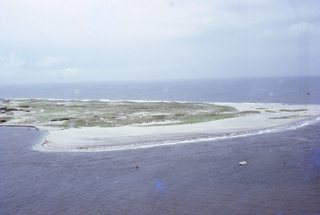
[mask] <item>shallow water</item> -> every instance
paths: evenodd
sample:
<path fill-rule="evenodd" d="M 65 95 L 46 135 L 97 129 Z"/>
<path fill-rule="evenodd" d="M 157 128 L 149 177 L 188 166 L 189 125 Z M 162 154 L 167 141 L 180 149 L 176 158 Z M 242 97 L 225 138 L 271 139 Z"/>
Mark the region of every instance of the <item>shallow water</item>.
<path fill-rule="evenodd" d="M 32 128 L 12 128 L 0 127 L 0 214 L 320 214 L 320 153 L 319 134 L 320 124 L 318 123 L 292 131 L 264 134 L 233 139 L 145 149 L 114 152 L 78 153 L 48 153 L 33 151 L 31 146 L 41 140 L 41 133 Z M 238 162 L 244 160 L 248 162 L 248 166 L 239 166 Z"/>

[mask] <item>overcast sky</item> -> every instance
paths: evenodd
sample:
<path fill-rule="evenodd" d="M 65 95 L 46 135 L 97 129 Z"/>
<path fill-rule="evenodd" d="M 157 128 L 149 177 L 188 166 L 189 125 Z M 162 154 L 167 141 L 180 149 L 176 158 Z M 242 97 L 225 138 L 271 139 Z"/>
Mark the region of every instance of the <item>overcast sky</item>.
<path fill-rule="evenodd" d="M 0 0 L 0 83 L 68 82 L 89 81 L 138 80 L 153 80 L 203 78 L 246 77 L 320 75 L 320 0 L 167 0 Z"/>

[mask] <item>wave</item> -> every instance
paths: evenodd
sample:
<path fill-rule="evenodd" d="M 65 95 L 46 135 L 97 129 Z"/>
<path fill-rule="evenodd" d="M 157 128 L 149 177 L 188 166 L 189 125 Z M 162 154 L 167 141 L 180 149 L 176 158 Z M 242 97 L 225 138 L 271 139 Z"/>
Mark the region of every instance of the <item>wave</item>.
<path fill-rule="evenodd" d="M 13 100 L 20 101 L 31 100 L 38 101 L 52 101 L 71 102 L 73 101 L 78 102 L 92 102 L 96 101 L 103 102 L 127 102 L 146 103 L 155 103 L 159 102 L 170 103 L 174 102 L 179 103 L 186 103 L 193 102 L 202 103 L 206 103 L 213 104 L 213 102 L 192 101 L 185 101 L 167 100 L 145 100 L 119 99 L 121 100 L 115 99 L 74 99 L 70 99 L 52 98 L 26 98 L 22 97 L 20 98 L 15 98 L 11 100 L 15 101 Z"/>
<path fill-rule="evenodd" d="M 281 132 L 294 130 L 308 126 L 320 122 L 320 116 L 313 116 L 302 120 L 290 123 L 290 124 L 268 128 L 256 130 L 247 131 L 243 132 L 237 132 L 230 134 L 219 136 L 198 139 L 194 140 L 198 142 L 209 141 L 224 139 L 229 139 L 243 137 L 259 135 L 271 133 L 276 133 Z"/>
<path fill-rule="evenodd" d="M 239 132 L 224 134 L 220 136 L 211 136 L 196 138 L 198 137 L 181 140 L 175 141 L 153 142 L 143 145 L 132 145 L 115 147 L 111 147 L 105 151 L 124 150 L 135 149 L 148 148 L 160 146 L 167 146 L 172 145 L 192 143 L 199 142 L 209 142 L 228 139 L 240 138 L 265 134 L 273 133 L 277 133 L 281 132 L 290 131 L 302 128 L 311 125 L 315 124 L 320 122 L 320 116 L 315 116 L 306 119 L 291 123 L 287 125 L 257 130 L 243 132 Z"/>

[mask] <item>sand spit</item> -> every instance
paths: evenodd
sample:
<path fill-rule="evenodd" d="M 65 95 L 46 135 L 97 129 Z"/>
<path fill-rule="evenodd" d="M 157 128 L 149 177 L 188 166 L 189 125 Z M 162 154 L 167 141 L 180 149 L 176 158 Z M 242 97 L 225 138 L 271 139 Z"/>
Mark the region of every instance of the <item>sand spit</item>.
<path fill-rule="evenodd" d="M 206 122 L 180 125 L 165 125 L 145 127 L 135 126 L 127 126 L 107 128 L 97 127 L 72 128 L 63 130 L 54 130 L 50 131 L 50 128 L 43 128 L 49 130 L 47 141 L 42 147 L 35 146 L 35 149 L 43 151 L 55 151 L 59 152 L 70 151 L 108 151 L 138 149 L 160 146 L 182 144 L 219 139 L 232 138 L 269 132 L 275 132 L 302 127 L 320 120 L 320 106 L 269 104 L 261 104 L 227 103 L 240 111 L 252 111 L 260 107 L 267 108 L 266 110 L 272 110 L 259 114 L 246 115 L 233 118 L 224 119 Z M 298 110 L 305 109 L 298 114 L 291 115 L 289 111 L 280 111 L 283 110 Z"/>
<path fill-rule="evenodd" d="M 92 151 L 107 151 L 135 149 L 212 140 L 219 139 L 232 138 L 269 132 L 283 131 L 290 129 L 296 129 L 320 121 L 320 105 L 292 105 L 273 103 L 208 103 L 164 102 L 129 102 L 123 101 L 119 102 L 97 101 L 90 103 L 90 101 L 55 101 L 37 100 L 35 106 L 32 100 L 14 100 L 0 103 L 0 118 L 3 125 L 24 125 L 35 126 L 48 132 L 46 140 L 43 144 L 36 145 L 33 149 L 47 152 Z M 91 119 L 85 119 L 94 115 Z M 81 121 L 76 117 L 81 117 Z"/>

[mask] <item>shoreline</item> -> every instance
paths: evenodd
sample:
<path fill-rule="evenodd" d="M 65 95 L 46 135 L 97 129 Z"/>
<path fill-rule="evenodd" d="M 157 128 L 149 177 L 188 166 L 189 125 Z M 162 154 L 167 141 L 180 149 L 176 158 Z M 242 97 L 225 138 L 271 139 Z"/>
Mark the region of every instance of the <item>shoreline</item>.
<path fill-rule="evenodd" d="M 261 134 L 259 133 L 286 131 L 292 126 L 293 128 L 302 126 L 308 118 L 315 123 L 320 120 L 320 106 L 304 105 L 286 105 L 274 103 L 213 103 L 220 105 L 230 105 L 240 111 L 249 110 L 255 110 L 266 106 L 271 109 L 291 108 L 295 109 L 308 107 L 308 111 L 312 116 L 295 119 L 280 119 L 272 120 L 268 119 L 270 113 L 231 118 L 192 124 L 146 127 L 141 128 L 139 127 L 131 126 L 112 128 L 91 128 L 69 129 L 69 131 L 57 131 L 55 135 L 49 133 L 48 140 L 45 151 L 60 151 L 58 152 L 83 151 L 91 152 L 100 151 L 110 151 L 129 150 L 191 143 L 225 139 L 228 138 L 234 138 Z"/>
<path fill-rule="evenodd" d="M 185 144 L 197 142 L 205 142 L 224 139 L 228 139 L 256 135 L 273 132 L 280 132 L 288 130 L 292 130 L 312 124 L 316 123 L 320 121 L 320 105 L 293 105 L 277 103 L 247 103 L 203 102 L 195 104 L 209 104 L 215 107 L 226 107 L 233 108 L 237 111 L 235 116 L 229 118 L 225 118 L 200 122 L 167 124 L 162 120 L 149 124 L 143 123 L 133 124 L 111 127 L 101 127 L 97 125 L 63 128 L 60 124 L 40 123 L 27 124 L 28 120 L 33 117 L 38 116 L 39 113 L 43 114 L 43 108 L 45 105 L 24 113 L 19 112 L 9 115 L 14 117 L 11 125 L 9 121 L 0 126 L 17 127 L 30 127 L 45 132 L 46 134 L 42 143 L 33 146 L 33 150 L 48 152 L 86 152 L 109 151 L 129 150 L 181 144 Z M 152 103 L 154 110 L 158 111 L 156 101 L 138 101 L 143 105 Z M 72 101 L 60 100 L 55 103 L 49 103 L 60 106 L 64 101 L 69 105 L 79 104 L 79 102 L 72 103 Z M 13 100 L 14 107 L 22 107 L 18 100 Z M 118 105 L 116 101 L 108 101 L 103 104 L 107 105 L 110 103 Z M 82 101 L 86 107 L 90 107 L 91 103 Z M 170 105 L 181 102 L 172 102 L 168 101 L 166 104 Z M 129 99 L 119 105 L 128 105 Z M 146 113 L 139 109 L 132 115 L 138 113 Z M 98 109 L 93 112 L 96 114 L 102 110 Z M 191 104 L 185 103 L 187 108 Z M 33 104 L 27 99 L 28 104 Z M 167 111 L 172 109 L 163 109 Z M 44 102 L 47 100 L 39 100 Z"/>
<path fill-rule="evenodd" d="M 154 141 L 154 139 L 152 138 L 141 141 L 141 138 L 138 138 L 129 142 L 120 142 L 118 145 L 114 144 L 98 144 L 98 141 L 92 144 L 88 145 L 81 145 L 81 141 L 74 141 L 74 144 L 69 145 L 65 142 L 61 144 L 52 140 L 46 140 L 42 143 L 34 145 L 33 149 L 38 151 L 49 152 L 107 152 L 118 151 L 135 150 L 159 147 L 199 143 L 239 138 L 259 135 L 264 134 L 285 132 L 302 128 L 306 126 L 312 125 L 320 122 L 320 116 L 316 116 L 306 120 L 295 121 L 288 124 L 277 126 L 259 129 L 246 130 L 229 132 L 230 133 L 223 132 L 215 134 L 211 134 L 207 133 L 203 134 L 190 134 L 186 136 L 182 137 L 178 135 L 169 137 L 167 136 L 163 136 L 162 139 Z M 88 132 L 88 128 L 84 128 L 83 130 Z M 62 133 L 60 138 L 64 138 Z M 47 137 L 50 135 L 49 131 Z M 104 129 L 98 128 L 100 130 Z M 62 143 L 63 141 L 59 142 Z"/>
<path fill-rule="evenodd" d="M 51 210 L 56 214 L 69 214 L 93 213 L 98 214 L 106 210 L 111 214 L 126 214 L 130 213 L 149 214 L 177 214 L 177 211 L 186 214 L 210 214 L 214 211 L 224 214 L 295 214 L 303 213 L 310 214 L 319 214 L 320 196 L 316 188 L 319 184 L 319 135 L 320 123 L 303 128 L 286 132 L 219 141 L 208 143 L 190 144 L 179 146 L 150 148 L 141 150 L 131 150 L 106 153 L 45 153 L 34 151 L 30 147 L 39 142 L 39 133 L 33 129 L 6 128 L 0 129 L 0 145 L 2 153 L 1 160 L 1 170 L 3 174 L 2 195 L 5 200 L 2 210 L 4 214 L 16 214 L 22 211 L 29 214 L 44 214 Z M 241 161 L 246 161 L 246 165 L 239 165 Z M 69 186 L 47 186 L 49 185 L 71 185 Z M 75 203 L 70 207 L 70 201 Z M 231 201 L 235 207 L 230 207 Z"/>
<path fill-rule="evenodd" d="M 54 98 L 43 98 L 39 97 L 35 98 L 31 97 L 30 98 L 26 97 L 19 97 L 17 98 L 0 98 L 0 102 L 3 101 L 36 101 L 67 102 L 100 102 L 111 103 L 124 102 L 145 103 L 155 103 L 159 102 L 166 103 L 173 103 L 171 102 L 180 103 L 193 103 L 214 104 L 258 104 L 256 105 L 270 104 L 279 105 L 279 104 L 283 105 L 294 106 L 320 106 L 320 104 L 318 103 L 298 103 L 300 102 L 295 103 L 289 102 L 291 103 L 285 102 L 261 102 L 243 101 L 239 102 L 221 101 L 214 102 L 216 101 L 193 100 L 157 100 L 149 99 L 151 100 L 133 99 L 76 99 Z"/>
<path fill-rule="evenodd" d="M 31 150 L 32 145 L 40 142 L 39 136 L 44 136 L 34 129 L 0 128 L 0 145 L 2 153 L 1 160 L 3 206 L 0 211 L 5 214 L 18 214 L 22 211 L 26 214 L 45 214 L 49 211 L 55 214 L 99 214 L 106 211 L 110 214 L 196 214 L 210 214 L 214 213 L 229 214 L 316 214 L 320 212 L 320 195 L 317 189 L 319 185 L 319 136 L 320 123 L 292 131 L 218 141 L 211 143 L 188 144 L 179 146 L 161 147 L 138 150 L 117 151 L 106 153 L 85 153 L 85 151 L 76 153 L 45 153 Z M 239 165 L 241 161 L 246 161 L 246 165 Z M 73 202 L 71 208 L 69 202 Z"/>
<path fill-rule="evenodd" d="M 286 126 L 279 126 L 261 129 L 252 130 L 244 131 L 236 131 L 232 133 L 224 133 L 213 135 L 205 134 L 196 134 L 187 138 L 179 140 L 172 140 L 176 137 L 171 137 L 169 141 L 167 137 L 167 141 L 161 140 L 163 141 L 154 142 L 150 141 L 145 144 L 136 142 L 132 142 L 132 143 L 128 145 L 98 146 L 93 145 L 89 147 L 74 148 L 70 149 L 64 148 L 58 148 L 54 146 L 50 146 L 53 142 L 47 139 L 50 133 L 48 130 L 43 129 L 36 126 L 24 125 L 0 125 L 0 127 L 31 128 L 44 133 L 43 140 L 36 144 L 32 146 L 32 149 L 38 151 L 50 153 L 58 152 L 62 153 L 75 152 L 105 152 L 120 151 L 135 150 L 151 148 L 156 147 L 179 145 L 196 143 L 200 143 L 223 140 L 240 138 L 244 137 L 255 136 L 263 134 L 272 133 L 277 133 L 294 130 L 302 128 L 306 126 L 312 125 L 320 122 L 320 116 L 316 116 L 307 120 L 300 120 L 300 122 L 293 122 Z"/>

